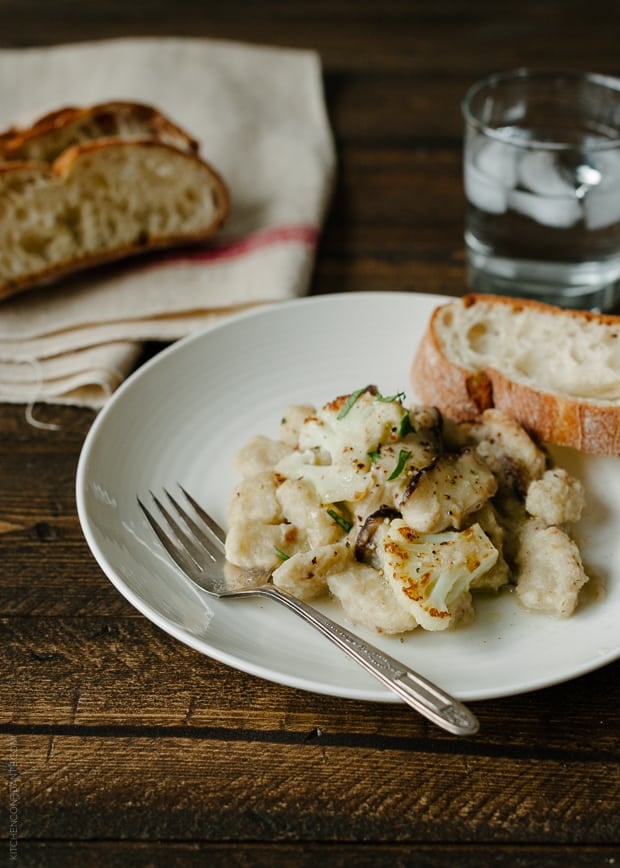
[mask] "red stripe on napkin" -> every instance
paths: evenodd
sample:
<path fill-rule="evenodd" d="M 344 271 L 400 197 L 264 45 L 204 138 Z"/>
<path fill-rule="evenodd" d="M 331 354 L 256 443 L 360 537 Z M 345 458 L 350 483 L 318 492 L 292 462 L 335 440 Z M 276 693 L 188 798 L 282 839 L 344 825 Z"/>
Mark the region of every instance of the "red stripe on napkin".
<path fill-rule="evenodd" d="M 316 244 L 319 232 L 317 227 L 309 224 L 275 227 L 255 232 L 238 239 L 223 240 L 213 239 L 208 246 L 168 253 L 167 261 L 191 261 L 206 262 L 239 257 L 259 249 L 273 246 L 277 244 L 295 242 L 310 245 Z"/>

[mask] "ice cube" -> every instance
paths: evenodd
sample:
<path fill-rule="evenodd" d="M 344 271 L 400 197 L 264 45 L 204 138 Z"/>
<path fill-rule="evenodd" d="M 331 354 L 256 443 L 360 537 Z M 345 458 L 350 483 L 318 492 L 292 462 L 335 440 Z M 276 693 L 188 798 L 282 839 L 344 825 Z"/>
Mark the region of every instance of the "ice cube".
<path fill-rule="evenodd" d="M 475 144 L 470 157 L 471 161 L 481 173 L 487 176 L 489 180 L 494 180 L 501 183 L 505 187 L 514 187 L 517 179 L 517 150 L 513 145 L 491 139 L 482 139 Z"/>
<path fill-rule="evenodd" d="M 514 210 L 530 218 L 541 225 L 556 228 L 567 228 L 577 223 L 582 218 L 582 208 L 579 200 L 574 197 L 546 197 L 542 195 L 519 190 L 511 190 L 508 195 L 508 206 Z"/>
<path fill-rule="evenodd" d="M 587 191 L 584 196 L 584 202 L 585 222 L 588 229 L 601 229 L 620 221 L 620 151 L 612 150 L 597 153 L 592 160 L 596 169 L 600 174 L 600 182 L 598 186 Z"/>
<path fill-rule="evenodd" d="M 500 183 L 489 178 L 469 163 L 465 168 L 464 184 L 466 197 L 469 202 L 487 213 L 499 214 L 504 213 L 507 209 L 507 192 Z"/>
<path fill-rule="evenodd" d="M 616 186 L 620 183 L 620 149 L 614 148 L 590 153 L 588 160 L 598 172 L 601 178 L 601 182 Z"/>
<path fill-rule="evenodd" d="M 574 197 L 578 182 L 573 183 L 569 174 L 559 166 L 557 154 L 547 151 L 527 151 L 522 154 L 518 164 L 518 178 L 521 186 L 533 192 L 543 196 Z"/>
<path fill-rule="evenodd" d="M 465 175 L 464 180 L 466 197 L 470 202 L 486 212 L 498 214 L 506 212 L 507 206 L 507 189 L 513 186 L 516 179 L 516 169 L 514 149 L 498 141 L 479 138 L 467 144 L 465 159 Z"/>
<path fill-rule="evenodd" d="M 620 221 L 620 188 L 608 190 L 600 188 L 589 191 L 584 198 L 584 213 L 586 228 L 594 230 L 604 228 Z"/>

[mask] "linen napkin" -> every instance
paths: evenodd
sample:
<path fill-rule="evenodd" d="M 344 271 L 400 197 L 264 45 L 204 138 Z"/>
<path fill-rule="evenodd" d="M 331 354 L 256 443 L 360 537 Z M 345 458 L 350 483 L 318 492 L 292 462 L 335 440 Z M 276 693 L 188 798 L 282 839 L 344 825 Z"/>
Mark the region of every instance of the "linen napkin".
<path fill-rule="evenodd" d="M 246 307 L 303 295 L 308 289 L 319 233 L 329 200 L 335 169 L 335 151 L 323 99 L 320 59 L 315 52 L 206 39 L 145 37 L 39 48 L 0 51 L 0 128 L 26 124 L 52 109 L 115 100 L 146 102 L 160 109 L 198 140 L 201 154 L 221 173 L 231 192 L 231 212 L 224 230 L 201 246 L 157 253 L 107 266 L 14 297 L 0 304 L 0 401 L 30 403 L 41 401 L 99 408 L 137 363 L 144 340 L 171 341 Z"/>

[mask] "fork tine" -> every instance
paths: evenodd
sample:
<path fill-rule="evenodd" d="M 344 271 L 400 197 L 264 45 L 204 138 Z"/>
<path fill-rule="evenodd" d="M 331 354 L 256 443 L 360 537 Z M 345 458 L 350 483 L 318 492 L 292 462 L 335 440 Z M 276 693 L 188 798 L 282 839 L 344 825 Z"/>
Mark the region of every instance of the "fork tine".
<path fill-rule="evenodd" d="M 219 545 L 223 550 L 226 534 L 224 530 L 185 489 L 179 482 L 178 486 L 196 513 L 201 519 L 212 534 Z"/>
<path fill-rule="evenodd" d="M 214 536 L 214 532 L 210 527 L 198 523 L 192 515 L 172 496 L 168 490 L 164 488 L 165 494 L 191 532 L 196 538 L 203 548 L 205 553 L 215 562 L 221 561 L 221 557 L 225 551 L 223 543 L 220 539 Z M 195 502 L 191 497 L 184 492 L 192 506 Z M 217 547 L 218 551 L 217 555 L 213 553 L 214 542 Z M 200 512 L 204 512 L 201 510 L 197 510 L 201 518 Z M 181 491 L 184 491 L 180 485 Z"/>
<path fill-rule="evenodd" d="M 137 498 L 138 503 L 147 521 L 155 534 L 166 551 L 179 567 L 189 575 L 195 571 L 195 561 L 179 546 L 177 542 L 171 539 L 151 512 L 138 496 Z"/>
<path fill-rule="evenodd" d="M 203 568 L 205 555 L 213 559 L 209 552 L 188 532 L 192 528 L 185 529 L 170 511 L 152 491 L 151 496 L 176 539 L 176 543 L 182 547 L 191 558 L 197 567 Z M 176 510 L 178 505 L 172 496 L 164 489 L 167 496 Z M 183 518 L 183 512 L 179 507 L 181 518 Z"/>

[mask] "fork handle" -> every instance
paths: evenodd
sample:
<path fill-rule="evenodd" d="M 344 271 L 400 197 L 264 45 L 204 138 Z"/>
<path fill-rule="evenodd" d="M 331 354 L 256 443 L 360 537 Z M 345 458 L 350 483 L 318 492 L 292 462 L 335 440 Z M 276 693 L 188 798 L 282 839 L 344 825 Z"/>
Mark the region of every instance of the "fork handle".
<path fill-rule="evenodd" d="M 441 727 L 456 735 L 473 735 L 479 730 L 479 722 L 468 708 L 434 684 L 402 663 L 356 635 L 297 598 L 273 586 L 264 586 L 254 590 L 285 606 L 315 628 L 418 712 Z"/>

